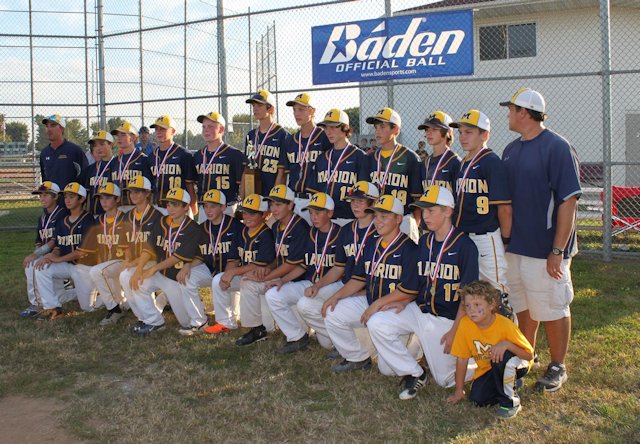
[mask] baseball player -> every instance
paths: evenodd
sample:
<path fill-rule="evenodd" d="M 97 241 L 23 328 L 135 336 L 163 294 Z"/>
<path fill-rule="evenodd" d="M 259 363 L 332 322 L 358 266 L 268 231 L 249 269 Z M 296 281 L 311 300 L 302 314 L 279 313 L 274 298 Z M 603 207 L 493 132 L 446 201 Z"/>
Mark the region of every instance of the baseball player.
<path fill-rule="evenodd" d="M 247 148 L 250 143 L 256 151 L 256 161 L 260 170 L 261 192 L 263 196 L 267 196 L 272 188 L 277 184 L 285 183 L 285 171 L 281 164 L 285 141 L 288 134 L 284 128 L 274 121 L 275 108 L 273 98 L 267 90 L 260 90 L 245 101 L 252 106 L 253 115 L 259 122 L 258 127 L 249 131 L 245 144 L 245 154 L 249 155 Z M 244 184 L 241 184 L 241 194 L 244 193 Z"/>
<path fill-rule="evenodd" d="M 186 189 L 190 197 L 191 212 L 196 215 L 197 207 L 194 185 L 197 179 L 196 172 L 193 161 L 193 156 L 181 146 L 173 142 L 173 137 L 176 131 L 174 124 L 170 116 L 162 114 L 150 127 L 155 130 L 155 136 L 159 146 L 151 157 L 151 171 L 156 178 L 155 189 L 155 202 L 162 213 L 166 215 L 165 203 L 169 201 L 164 198 L 170 189 L 177 188 Z"/>
<path fill-rule="evenodd" d="M 377 185 L 381 194 L 390 194 L 399 199 L 405 208 L 405 216 L 401 230 L 408 235 L 416 243 L 419 236 L 418 220 L 420 215 L 418 210 L 412 212 L 408 205 L 423 194 L 420 179 L 420 162 L 416 153 L 407 147 L 397 143 L 396 139 L 400 132 L 401 124 L 401 119 L 398 113 L 390 108 L 382 108 L 375 115 L 366 119 L 366 123 L 374 125 L 376 137 L 380 149 L 375 151 L 371 162 L 370 173 L 371 182 Z"/>
<path fill-rule="evenodd" d="M 509 129 L 522 135 L 506 147 L 503 154 L 513 198 L 513 228 L 507 254 L 508 269 L 507 278 L 511 294 L 511 300 L 523 333 L 534 347 L 539 323 L 544 322 L 551 360 L 543 377 L 538 380 L 536 388 L 546 391 L 557 391 L 568 379 L 564 363 L 568 349 L 571 330 L 571 317 L 570 304 L 573 298 L 573 289 L 570 267 L 573 255 L 577 254 L 576 221 L 577 202 L 582 192 L 579 177 L 579 167 L 576 152 L 566 139 L 545 127 L 546 105 L 544 98 L 539 92 L 529 89 L 520 89 L 511 100 L 500 104 L 509 108 Z"/>
<path fill-rule="evenodd" d="M 114 140 L 112 135 L 108 131 L 99 130 L 88 143 L 94 148 L 92 152 L 96 162 L 88 166 L 82 171 L 80 183 L 88 190 L 88 208 L 89 213 L 96 217 L 104 213 L 97 195 L 99 188 L 109 182 L 113 181 L 114 177 L 117 173 L 117 160 L 112 154 Z"/>
<path fill-rule="evenodd" d="M 225 119 L 217 112 L 212 112 L 205 115 L 200 115 L 197 119 L 202 125 L 202 134 L 207 145 L 193 154 L 198 178 L 198 201 L 202 203 L 204 194 L 212 189 L 221 190 L 225 195 L 225 207 L 228 215 L 234 216 L 237 206 L 237 202 L 242 175 L 246 162 L 244 154 L 236 148 L 223 142 L 223 137 L 225 133 Z M 207 217 L 200 207 L 198 222 L 203 223 Z"/>
<path fill-rule="evenodd" d="M 56 183 L 62 190 L 69 183 L 78 180 L 82 171 L 87 167 L 87 158 L 82 148 L 64 138 L 64 132 L 66 124 L 66 120 L 56 113 L 43 119 L 42 124 L 46 126 L 46 133 L 50 143 L 41 151 L 39 160 L 41 176 L 41 180 Z M 58 205 L 64 206 L 63 196 L 61 194 L 58 198 Z"/>
<path fill-rule="evenodd" d="M 457 122 L 452 122 L 450 126 L 459 130 L 460 143 L 466 155 L 461 164 L 456 186 L 456 213 L 454 217 L 454 225 L 467 234 L 475 243 L 479 252 L 479 268 L 480 278 L 489 282 L 505 296 L 507 292 L 506 281 L 506 264 L 502 236 L 511 237 L 511 200 L 505 167 L 501 159 L 486 146 L 490 136 L 490 119 L 479 110 L 470 110 Z"/>
<path fill-rule="evenodd" d="M 275 282 L 270 283 L 266 296 L 272 314 L 276 322 L 286 337 L 286 343 L 278 349 L 278 353 L 285 354 L 305 349 L 309 343 L 308 326 L 315 330 L 318 341 L 322 347 L 329 349 L 333 348 L 321 315 L 322 303 L 344 285 L 339 280 L 325 286 L 309 296 L 304 296 L 305 289 L 311 286 L 331 270 L 335 262 L 335 256 L 340 235 L 340 227 L 331 221 L 335 205 L 333 200 L 327 193 L 316 193 L 311 198 L 307 207 L 313 225 L 307 237 L 308 244 L 304 256 L 304 261 L 292 271 Z M 295 306 L 307 326 L 302 323 L 294 311 Z M 305 280 L 295 280 L 303 275 Z"/>
<path fill-rule="evenodd" d="M 243 217 L 245 224 L 240 236 L 235 238 L 232 246 L 233 254 L 230 254 L 224 273 L 217 274 L 212 281 L 212 294 L 216 316 L 216 322 L 229 329 L 237 329 L 237 312 L 232 292 L 240 291 L 240 311 L 242 326 L 251 328 L 236 341 L 237 346 L 246 346 L 267 339 L 267 330 L 273 330 L 273 321 L 261 294 L 244 276 L 251 274 L 262 268 L 270 266 L 275 258 L 275 245 L 272 232 L 266 224 L 265 219 L 268 206 L 267 201 L 257 194 L 251 194 L 244 199 L 239 210 L 243 212 Z"/>
<path fill-rule="evenodd" d="M 354 216 L 349 203 L 346 199 L 348 191 L 353 187 L 356 182 L 369 179 L 369 165 L 370 157 L 365 155 L 363 151 L 349 141 L 352 130 L 349 124 L 349 117 L 345 112 L 339 109 L 332 109 L 326 113 L 323 121 L 317 125 L 324 129 L 332 147 L 320 155 L 315 166 L 317 173 L 317 189 L 330 195 L 336 204 L 334 212 L 334 220 L 338 225 L 343 226 L 352 221 Z"/>
<path fill-rule="evenodd" d="M 434 111 L 422 124 L 418 126 L 418 130 L 424 130 L 427 141 L 432 148 L 432 154 L 426 157 L 421 169 L 422 186 L 425 191 L 431 186 L 436 185 L 444 187 L 453 193 L 456 187 L 456 183 L 460 167 L 460 157 L 450 149 L 454 139 L 453 131 L 449 124 L 453 121 L 451 117 L 442 111 Z"/>
<path fill-rule="evenodd" d="M 403 387 L 399 399 L 412 399 L 427 381 L 426 369 L 420 366 L 404 344 L 403 336 L 412 333 L 418 337 L 429 368 L 437 384 L 444 387 L 450 387 L 455 383 L 456 360 L 449 353 L 460 318 L 464 313 L 457 295 L 458 287 L 478 279 L 478 254 L 474 243 L 463 233 L 452 225 L 452 216 L 455 205 L 453 196 L 446 188 L 434 185 L 429 187 L 424 195 L 411 206 L 422 209 L 423 219 L 429 231 L 419 241 L 417 266 L 419 290 L 415 302 L 406 300 L 399 304 L 397 309 L 376 313 L 369 322 L 369 331 L 380 356 L 390 367 L 394 373 L 403 377 Z M 470 368 L 467 380 L 472 377 L 474 368 Z"/>
<path fill-rule="evenodd" d="M 108 311 L 106 317 L 100 322 L 101 326 L 114 324 L 122 315 L 120 306 L 124 301 L 118 277 L 122 269 L 121 265 L 126 256 L 129 245 L 126 234 L 128 230 L 127 217 L 118 208 L 121 191 L 117 185 L 112 182 L 108 182 L 97 190 L 96 196 L 105 212 L 98 217 L 89 234 L 85 235 L 85 240 L 79 249 L 82 253 L 93 255 L 97 264 L 90 268 L 90 276 L 93 283 L 93 287 L 97 288 L 100 296 L 100 305 L 104 304 Z M 86 311 L 91 311 L 95 308 L 92 301 L 83 301 L 79 299 L 81 308 Z"/>
<path fill-rule="evenodd" d="M 42 257 L 52 251 L 55 245 L 56 227 L 58 219 L 62 219 L 66 215 L 66 211 L 57 203 L 60 190 L 57 184 L 49 181 L 44 181 L 32 194 L 39 195 L 40 205 L 43 209 L 43 213 L 38 220 L 37 232 L 34 251 L 23 259 L 23 263 L 27 284 L 27 293 L 30 306 L 21 312 L 20 316 L 24 318 L 34 317 L 40 312 L 41 302 L 38 298 L 34 286 L 34 275 L 36 262 Z M 58 291 L 60 293 L 63 289 L 62 284 Z"/>
<path fill-rule="evenodd" d="M 204 194 L 200 203 L 202 210 L 207 218 L 201 225 L 203 235 L 199 243 L 200 253 L 205 266 L 204 270 L 199 264 L 200 260 L 196 259 L 190 264 L 185 264 L 184 268 L 178 273 L 178 281 L 184 286 L 183 291 L 191 292 L 194 299 L 198 294 L 198 288 L 206 286 L 212 288 L 212 277 L 224 272 L 229 262 L 238 259 L 237 247 L 234 251 L 234 240 L 240 237 L 242 232 L 242 223 L 232 216 L 227 214 L 226 200 L 225 195 L 222 191 L 213 189 Z M 223 318 L 223 313 L 216 310 L 216 317 L 219 321 L 212 326 L 194 327 L 179 330 L 181 334 L 189 336 L 202 330 L 208 333 L 221 333 L 230 329 L 220 322 Z M 232 312 L 237 313 L 237 304 L 238 294 L 228 298 L 231 300 Z M 235 322 L 236 315 L 231 315 Z M 214 306 L 216 301 L 214 296 Z"/>
<path fill-rule="evenodd" d="M 120 152 L 112 179 L 122 191 L 119 208 L 123 212 L 128 212 L 136 205 L 131 201 L 127 187 L 128 182 L 139 176 L 146 177 L 152 185 L 155 177 L 151 175 L 151 164 L 149 158 L 144 154 L 136 149 L 134 145 L 137 137 L 137 133 L 136 128 L 130 123 L 125 121 L 116 129 L 111 131 L 111 135 L 115 137 Z"/>
<path fill-rule="evenodd" d="M 295 208 L 296 213 L 310 223 L 309 213 L 301 211 L 308 203 L 311 194 L 318 191 L 316 184 L 316 161 L 331 145 L 321 127 L 315 125 L 314 120 L 317 107 L 308 93 L 301 93 L 285 104 L 292 108 L 296 122 L 299 126 L 299 130 L 294 134 L 286 137 L 282 161 L 284 171 L 288 176 L 288 185 L 294 192 L 296 197 Z"/>
<path fill-rule="evenodd" d="M 344 358 L 343 362 L 331 368 L 333 372 L 339 373 L 370 368 L 371 364 L 370 352 L 356 337 L 354 329 L 367 326 L 371 334 L 371 321 L 377 312 L 394 306 L 397 301 L 412 300 L 418 292 L 418 284 L 415 259 L 417 255 L 416 244 L 399 230 L 404 214 L 404 205 L 396 198 L 391 195 L 382 195 L 373 206 L 364 210 L 375 214 L 374 223 L 378 236 L 372 236 L 366 241 L 361 258 L 355 266 L 350 280 L 324 304 L 322 312 L 326 317 L 330 336 L 335 339 L 336 348 Z M 379 370 L 386 375 L 395 374 L 389 363 L 380 356 L 378 362 Z M 362 289 L 366 289 L 366 296 L 361 295 Z"/>
<path fill-rule="evenodd" d="M 165 324 L 162 312 L 164 305 L 164 298 L 154 298 L 153 293 L 159 290 L 166 296 L 181 327 L 202 326 L 207 320 L 202 302 L 199 297 L 191 298 L 181 290 L 180 284 L 176 280 L 177 275 L 186 262 L 190 262 L 199 255 L 198 243 L 202 235 L 200 227 L 187 215 L 191 201 L 189 193 L 183 188 L 171 188 L 164 197 L 168 216 L 161 218 L 159 223 L 154 226 L 135 268 L 130 268 L 120 273 L 120 282 L 127 296 L 127 301 L 140 322 L 132 327 L 132 333 L 138 336 L 144 336 L 163 329 Z"/>
<path fill-rule="evenodd" d="M 52 252 L 46 254 L 38 261 L 34 278 L 37 293 L 42 302 L 43 311 L 38 315 L 39 319 L 53 320 L 63 317 L 62 305 L 69 300 L 76 298 L 84 304 L 92 299 L 93 287 L 89 273 L 91 266 L 95 263 L 94 258 L 83 253 L 79 250 L 94 222 L 94 218 L 84 209 L 87 195 L 86 189 L 77 182 L 71 182 L 63 189 L 65 205 L 69 213 L 57 221 L 56 228 L 56 236 L 55 247 Z M 73 295 L 69 293 L 62 293 L 58 290 L 62 285 L 63 279 L 72 279 L 75 287 Z"/>

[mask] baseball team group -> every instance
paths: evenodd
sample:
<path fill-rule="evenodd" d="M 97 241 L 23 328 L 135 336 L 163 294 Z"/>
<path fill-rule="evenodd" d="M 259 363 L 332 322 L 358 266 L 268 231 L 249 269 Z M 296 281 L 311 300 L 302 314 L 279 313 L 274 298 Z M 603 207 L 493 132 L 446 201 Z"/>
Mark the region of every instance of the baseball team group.
<path fill-rule="evenodd" d="M 291 134 L 274 121 L 273 95 L 263 89 L 247 99 L 258 125 L 247 134 L 244 148 L 236 148 L 224 142 L 226 121 L 218 111 L 197 116 L 206 145 L 192 153 L 174 142 L 175 126 L 169 115 L 160 116 L 153 125 L 156 146 L 135 143 L 150 131 L 125 121 L 114 131 L 99 130 L 90 141 L 92 164 L 84 150 L 64 138 L 65 119 L 55 113 L 42 121 L 50 142 L 40 154 L 42 183 L 36 190 L 42 209 L 33 252 L 23 259 L 29 305 L 19 316 L 46 322 L 65 318 L 64 303 L 76 299 L 82 311 L 105 310 L 100 326 L 108 329 L 132 312 L 138 321 L 129 327 L 132 334 L 143 337 L 164 329 L 166 312 L 172 311 L 184 336 L 205 334 L 229 337 L 228 332 L 242 328 L 242 336 L 234 336 L 236 346 L 249 346 L 270 338 L 285 336 L 276 352 L 286 355 L 307 349 L 314 338 L 332 360 L 331 371 L 340 374 L 370 369 L 375 361 L 381 374 L 400 377 L 399 398 L 411 400 L 428 381 L 454 389 L 447 401 L 455 403 L 467 397 L 465 383 L 472 381 L 467 398 L 479 406 L 497 406 L 496 415 L 504 420 L 514 417 L 521 409 L 518 391 L 526 374 L 540 364 L 535 349 L 538 326 L 543 322 L 551 360 L 534 384 L 537 390 L 556 391 L 567 381 L 566 358 L 571 332 L 571 259 L 576 253 L 576 210 L 581 191 L 577 153 L 565 138 L 545 127 L 546 103 L 541 93 L 524 87 L 500 105 L 508 112 L 508 127 L 517 137 L 505 147 L 501 157 L 488 147 L 492 123 L 484 112 L 470 108 L 457 121 L 441 110 L 430 113 L 416 129 L 424 132 L 429 155 L 422 161 L 413 149 L 396 142 L 403 125 L 399 113 L 387 106 L 365 120 L 375 134 L 376 148 L 364 149 L 352 143 L 349 117 L 341 108 L 330 109 L 316 125 L 316 106 L 311 95 L 303 92 L 287 102 L 300 129 Z M 207 315 L 199 290 L 210 287 L 215 317 Z M 457 136 L 463 157 L 451 150 Z"/>

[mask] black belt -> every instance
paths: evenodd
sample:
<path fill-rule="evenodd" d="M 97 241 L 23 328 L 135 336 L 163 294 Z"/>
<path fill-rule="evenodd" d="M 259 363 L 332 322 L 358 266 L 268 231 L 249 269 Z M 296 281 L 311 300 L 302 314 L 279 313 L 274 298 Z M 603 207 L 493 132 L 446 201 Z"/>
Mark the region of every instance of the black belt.
<path fill-rule="evenodd" d="M 484 231 L 486 232 L 469 233 L 467 234 L 470 235 L 477 235 L 475 236 L 485 235 L 491 232 L 487 231 Z"/>
<path fill-rule="evenodd" d="M 295 193 L 295 197 L 298 198 L 305 199 L 309 199 L 311 197 L 311 193 Z"/>

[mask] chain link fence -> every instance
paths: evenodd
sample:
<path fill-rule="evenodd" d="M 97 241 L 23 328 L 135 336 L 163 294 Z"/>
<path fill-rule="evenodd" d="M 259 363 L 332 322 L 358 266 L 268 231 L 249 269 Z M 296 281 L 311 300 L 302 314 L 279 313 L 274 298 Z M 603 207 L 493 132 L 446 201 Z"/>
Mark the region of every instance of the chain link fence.
<path fill-rule="evenodd" d="M 48 142 L 40 124 L 41 116 L 58 113 L 73 121 L 66 137 L 84 146 L 92 131 L 102 126 L 115 128 L 122 119 L 146 127 L 162 114 L 170 114 L 178 126 L 176 140 L 194 151 L 204 144 L 196 116 L 218 109 L 230 123 L 225 141 L 240 147 L 248 131 L 255 123 L 245 99 L 259 88 L 269 89 L 276 97 L 277 120 L 288 129 L 296 126 L 292 113 L 284 104 L 300 92 L 311 92 L 317 104 L 316 121 L 333 106 L 348 110 L 354 129 L 353 143 L 373 140 L 373 129 L 364 119 L 385 105 L 396 109 L 404 119 L 399 141 L 415 149 L 428 146 L 418 126 L 433 110 L 443 110 L 458 119 L 469 108 L 481 109 L 493 121 L 489 146 L 498 153 L 517 135 L 509 131 L 506 110 L 497 106 L 520 88 L 529 87 L 541 91 L 547 100 L 548 126 L 568 139 L 578 151 L 584 193 L 579 202 L 578 222 L 582 250 L 602 251 L 606 260 L 612 252 L 629 254 L 640 252 L 640 70 L 637 62 L 640 58 L 640 3 L 626 0 L 525 1 L 481 0 L 383 0 L 307 2 L 259 2 L 139 0 L 125 1 L 69 0 L 53 10 L 49 2 L 35 0 L 16 2 L 15 9 L 0 9 L 0 54 L 6 65 L 1 73 L 0 111 L 5 141 L 24 142 L 23 153 L 0 154 L 1 181 L 0 228 L 33 226 L 39 209 L 27 192 L 38 181 L 37 152 Z M 473 75 L 324 85 L 312 84 L 311 27 L 385 17 L 462 10 L 473 9 L 474 70 Z M 457 141 L 451 148 L 463 154 Z"/>

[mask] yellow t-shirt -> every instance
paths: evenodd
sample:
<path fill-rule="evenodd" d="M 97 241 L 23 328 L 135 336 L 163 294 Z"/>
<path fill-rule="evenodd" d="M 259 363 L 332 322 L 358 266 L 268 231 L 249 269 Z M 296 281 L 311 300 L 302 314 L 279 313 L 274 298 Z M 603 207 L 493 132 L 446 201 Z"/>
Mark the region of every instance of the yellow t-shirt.
<path fill-rule="evenodd" d="M 512 321 L 501 315 L 496 314 L 494 322 L 488 327 L 484 329 L 480 329 L 466 314 L 460 321 L 451 350 L 451 354 L 457 357 L 464 358 L 474 358 L 477 364 L 477 368 L 474 375 L 475 380 L 491 369 L 491 362 L 490 351 L 492 346 L 504 340 L 511 342 L 521 348 L 533 353 L 533 348 L 529 342 L 516 325 Z"/>

